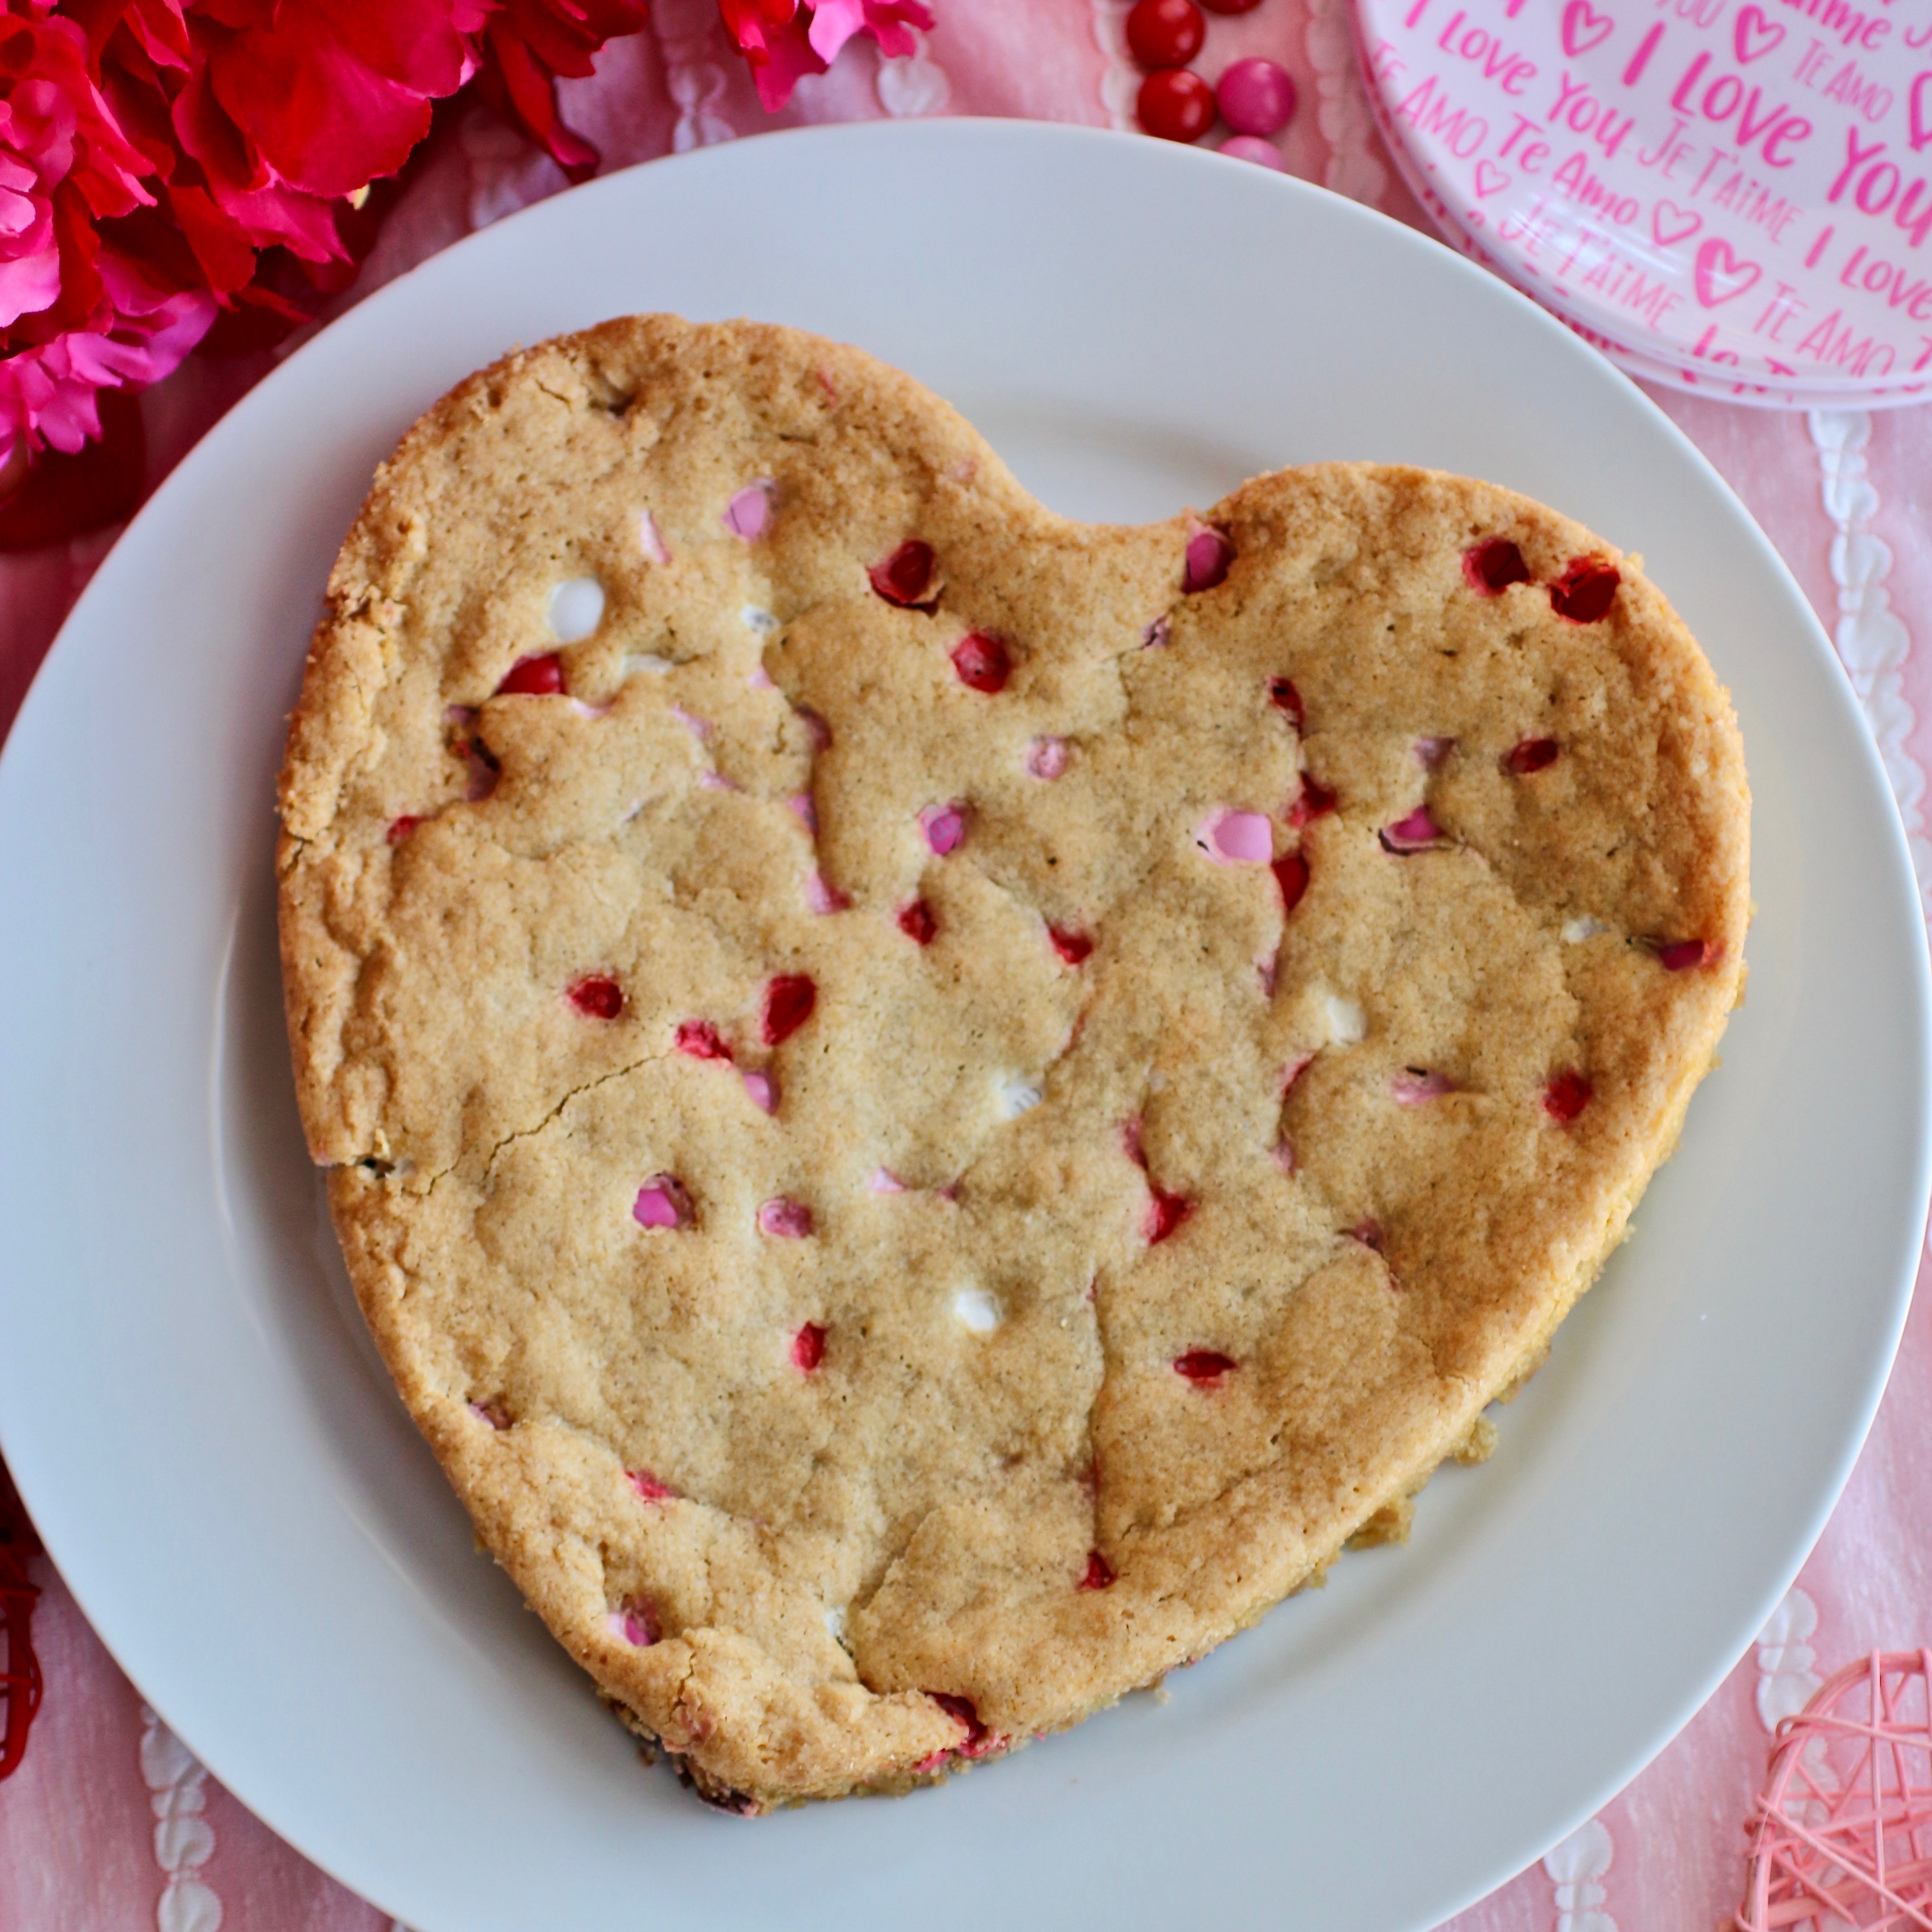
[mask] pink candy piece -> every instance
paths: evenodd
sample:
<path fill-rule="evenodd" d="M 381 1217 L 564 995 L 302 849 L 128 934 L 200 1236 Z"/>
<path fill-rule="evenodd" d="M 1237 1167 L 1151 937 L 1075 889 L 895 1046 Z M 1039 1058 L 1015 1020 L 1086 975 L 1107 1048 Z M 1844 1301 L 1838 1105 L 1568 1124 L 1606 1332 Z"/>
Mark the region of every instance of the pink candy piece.
<path fill-rule="evenodd" d="M 1277 148 L 1270 141 L 1252 136 L 1238 135 L 1225 142 L 1219 152 L 1227 157 L 1256 164 L 1276 172 L 1286 172 L 1286 162 Z"/>
<path fill-rule="evenodd" d="M 1183 589 L 1190 594 L 1214 588 L 1225 580 L 1234 553 L 1232 544 L 1221 532 L 1211 527 L 1202 527 L 1190 538 L 1186 550 Z"/>
<path fill-rule="evenodd" d="M 707 770 L 701 774 L 698 782 L 700 788 L 736 792 L 742 789 L 734 781 L 715 770 Z"/>
<path fill-rule="evenodd" d="M 767 528 L 771 512 L 771 496 L 776 488 L 775 481 L 769 477 L 756 479 L 732 496 L 721 518 L 725 530 L 748 542 L 758 538 Z"/>
<path fill-rule="evenodd" d="M 1284 1097 L 1291 1091 L 1306 1067 L 1312 1064 L 1314 1056 L 1310 1053 L 1291 1063 L 1284 1069 L 1280 1090 Z"/>
<path fill-rule="evenodd" d="M 651 512 L 646 508 L 640 514 L 639 524 L 640 544 L 643 553 L 648 560 L 660 566 L 667 566 L 671 562 L 671 556 L 662 538 Z"/>
<path fill-rule="evenodd" d="M 1383 1231 L 1378 1222 L 1372 1218 L 1365 1218 L 1348 1231 L 1348 1237 L 1372 1251 L 1380 1252 L 1384 1237 Z"/>
<path fill-rule="evenodd" d="M 700 742 L 708 740 L 712 735 L 714 728 L 710 722 L 688 712 L 681 706 L 674 704 L 670 707 L 670 715 L 693 734 Z"/>
<path fill-rule="evenodd" d="M 744 1089 L 753 1102 L 769 1115 L 775 1114 L 778 1101 L 778 1088 L 772 1077 L 764 1072 L 748 1071 L 742 1075 Z"/>
<path fill-rule="evenodd" d="M 957 802 L 926 806 L 917 816 L 929 847 L 936 856 L 946 856 L 962 844 L 966 832 L 965 807 Z"/>
<path fill-rule="evenodd" d="M 1406 1068 L 1390 1078 L 1390 1086 L 1391 1093 L 1397 1104 L 1406 1106 L 1418 1106 L 1455 1090 L 1454 1083 L 1443 1075 L 1414 1068 Z"/>
<path fill-rule="evenodd" d="M 1271 1157 L 1274 1163 L 1284 1174 L 1292 1175 L 1296 1171 L 1296 1158 L 1292 1146 L 1284 1136 L 1271 1151 Z"/>
<path fill-rule="evenodd" d="M 828 748 L 832 742 L 832 734 L 830 725 L 820 714 L 806 706 L 796 706 L 796 713 L 806 726 L 811 739 L 814 752 L 821 752 Z"/>
<path fill-rule="evenodd" d="M 1418 764 L 1426 770 L 1433 770 L 1440 766 L 1454 748 L 1456 740 L 1450 736 L 1434 736 L 1416 740 L 1413 747 L 1414 754 Z"/>
<path fill-rule="evenodd" d="M 792 1361 L 803 1373 L 809 1374 L 818 1368 L 824 1358 L 826 1330 L 822 1324 L 807 1322 L 794 1335 L 790 1352 Z"/>
<path fill-rule="evenodd" d="M 660 1633 L 656 1618 L 650 1606 L 638 1599 L 632 1599 L 608 1615 L 607 1623 L 613 1634 L 635 1647 L 646 1647 L 658 1642 Z"/>
<path fill-rule="evenodd" d="M 814 1223 L 811 1210 L 803 1204 L 783 1198 L 776 1198 L 763 1202 L 758 1210 L 757 1220 L 760 1230 L 770 1237 L 797 1239 L 811 1234 Z"/>
<path fill-rule="evenodd" d="M 1297 104 L 1297 90 L 1292 77 L 1283 68 L 1267 58 L 1249 58 L 1234 62 L 1224 70 L 1216 88 L 1216 101 L 1222 118 L 1238 136 L 1271 136 L 1286 125 L 1292 116 Z"/>
<path fill-rule="evenodd" d="M 880 1167 L 874 1171 L 868 1183 L 868 1190 L 876 1194 L 886 1195 L 906 1192 L 905 1184 L 885 1168 Z"/>
<path fill-rule="evenodd" d="M 1025 756 L 1025 769 L 1030 776 L 1042 781 L 1057 780 L 1066 770 L 1070 755 L 1065 740 L 1054 736 L 1040 736 L 1030 740 Z"/>
<path fill-rule="evenodd" d="M 646 1182 L 638 1192 L 633 1206 L 633 1219 L 646 1228 L 676 1228 L 686 1224 L 688 1219 L 688 1198 L 680 1184 L 670 1175 L 659 1175 Z"/>
<path fill-rule="evenodd" d="M 1444 835 L 1425 804 L 1402 819 L 1383 829 L 1378 836 L 1384 849 L 1394 854 L 1406 854 L 1424 850 L 1443 842 Z"/>
<path fill-rule="evenodd" d="M 806 896 L 809 909 L 816 915 L 830 915 L 849 909 L 851 902 L 850 896 L 829 884 L 820 874 L 814 872 L 806 880 Z"/>
<path fill-rule="evenodd" d="M 1720 956 L 1721 948 L 1703 940 L 1690 940 L 1660 944 L 1656 957 L 1666 970 L 1675 972 L 1695 970 L 1714 962 Z"/>
<path fill-rule="evenodd" d="M 1171 638 L 1171 618 L 1165 614 L 1146 626 L 1142 635 L 1142 648 L 1163 648 L 1169 644 Z"/>
<path fill-rule="evenodd" d="M 1209 820 L 1202 829 L 1200 842 L 1210 856 L 1220 862 L 1231 863 L 1267 863 L 1273 856 L 1273 826 L 1266 814 L 1252 812 L 1226 811 Z"/>
<path fill-rule="evenodd" d="M 680 1493 L 674 1487 L 663 1482 L 647 1470 L 626 1470 L 626 1479 L 640 1498 L 646 1502 L 660 1502 L 677 1499 Z"/>
<path fill-rule="evenodd" d="M 747 682 L 752 688 L 761 690 L 770 690 L 777 688 L 761 663 L 748 674 Z"/>
<path fill-rule="evenodd" d="M 818 830 L 818 823 L 814 802 L 810 794 L 800 794 L 787 800 L 789 808 L 797 816 L 807 830 L 815 836 Z"/>
<path fill-rule="evenodd" d="M 510 1427 L 510 1418 L 500 1404 L 494 1402 L 486 1403 L 472 1402 L 468 1406 L 472 1413 L 486 1423 L 494 1430 L 500 1432 Z"/>

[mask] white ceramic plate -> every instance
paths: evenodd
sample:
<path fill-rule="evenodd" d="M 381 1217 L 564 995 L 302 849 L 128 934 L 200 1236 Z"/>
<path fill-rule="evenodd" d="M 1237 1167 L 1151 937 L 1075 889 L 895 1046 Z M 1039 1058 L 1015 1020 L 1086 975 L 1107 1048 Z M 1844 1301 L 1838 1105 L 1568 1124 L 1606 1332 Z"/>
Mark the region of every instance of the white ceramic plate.
<path fill-rule="evenodd" d="M 1764 537 L 1667 420 L 1557 323 L 1438 244 L 1301 184 L 1190 149 L 1066 128 L 968 122 L 787 134 L 649 166 L 566 195 L 451 250 L 354 310 L 246 398 L 170 478 L 98 573 L 31 695 L 0 767 L 0 1442 L 57 1564 L 134 1681 L 234 1792 L 312 1858 L 424 1932 L 668 1924 L 806 1931 L 994 1912 L 1009 1928 L 1420 1928 L 1508 1877 L 1633 1775 L 1711 1690 L 1786 1587 L 1838 1492 L 1876 1405 L 1904 1316 L 1927 1199 L 1928 1004 L 1924 928 L 1886 781 L 1822 634 Z M 1437 1479 L 1408 1549 L 1361 1556 L 1170 1686 L 938 1792 L 740 1822 L 706 1812 L 632 1749 L 490 1563 L 392 1396 L 355 1315 L 296 1126 L 283 1041 L 272 919 L 272 775 L 325 572 L 378 458 L 446 386 L 516 342 L 646 308 L 782 320 L 859 342 L 960 404 L 1048 503 L 1074 514 L 1141 519 L 1210 500 L 1249 472 L 1313 458 L 1405 459 L 1480 473 L 1552 501 L 1646 558 L 1736 693 L 1756 796 L 1751 999 L 1623 1249 L 1504 1428 L 1492 1463 Z"/>

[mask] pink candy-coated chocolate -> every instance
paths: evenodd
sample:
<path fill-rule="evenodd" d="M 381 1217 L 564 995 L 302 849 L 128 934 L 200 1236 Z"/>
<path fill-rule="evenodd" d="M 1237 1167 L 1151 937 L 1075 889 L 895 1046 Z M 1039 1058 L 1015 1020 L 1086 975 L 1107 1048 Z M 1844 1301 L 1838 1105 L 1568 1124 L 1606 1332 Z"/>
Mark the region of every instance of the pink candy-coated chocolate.
<path fill-rule="evenodd" d="M 688 1224 L 690 1216 L 688 1196 L 680 1181 L 669 1174 L 660 1174 L 647 1181 L 638 1192 L 632 1209 L 633 1218 L 646 1228 L 676 1228 Z"/>
<path fill-rule="evenodd" d="M 1384 1238 L 1384 1232 L 1379 1222 L 1372 1218 L 1364 1218 L 1348 1231 L 1348 1237 L 1372 1251 L 1380 1252 Z"/>
<path fill-rule="evenodd" d="M 1273 856 L 1273 826 L 1266 814 L 1230 809 L 1216 814 L 1203 826 L 1200 842 L 1212 858 L 1226 863 L 1267 863 Z"/>
<path fill-rule="evenodd" d="M 788 806 L 798 818 L 808 831 L 815 836 L 818 830 L 818 822 L 815 804 L 809 794 L 796 795 L 788 800 Z"/>
<path fill-rule="evenodd" d="M 828 883 L 820 874 L 815 872 L 809 876 L 806 884 L 806 896 L 808 908 L 815 915 L 830 915 L 849 909 L 852 902 L 848 894 Z"/>
<path fill-rule="evenodd" d="M 1441 766 L 1455 748 L 1456 740 L 1449 736 L 1433 736 L 1416 740 L 1412 748 L 1418 764 L 1425 770 L 1434 770 Z"/>
<path fill-rule="evenodd" d="M 1123 1148 L 1127 1156 L 1135 1165 L 1144 1169 L 1146 1162 L 1144 1146 L 1142 1121 L 1137 1117 L 1123 1122 L 1120 1131 Z"/>
<path fill-rule="evenodd" d="M 1455 1090 L 1454 1084 L 1445 1076 L 1410 1066 L 1393 1076 L 1389 1084 L 1391 1093 L 1397 1104 L 1406 1106 L 1419 1106 Z"/>
<path fill-rule="evenodd" d="M 1158 1244 L 1168 1239 L 1194 1213 L 1196 1203 L 1184 1196 L 1155 1187 L 1150 1188 L 1151 1198 L 1143 1230 L 1149 1245 Z"/>
<path fill-rule="evenodd" d="M 487 1403 L 472 1402 L 468 1405 L 471 1412 L 495 1430 L 500 1432 L 508 1430 L 511 1425 L 511 1418 L 500 1402 L 493 1401 Z"/>
<path fill-rule="evenodd" d="M 1270 136 L 1286 126 L 1294 112 L 1298 94 L 1292 76 L 1277 63 L 1263 58 L 1249 58 L 1235 61 L 1224 70 L 1216 87 L 1216 100 L 1222 118 L 1238 136 Z"/>
<path fill-rule="evenodd" d="M 681 1492 L 671 1486 L 663 1482 L 650 1472 L 644 1470 L 626 1470 L 626 1480 L 640 1498 L 648 1502 L 663 1502 L 680 1498 Z"/>
<path fill-rule="evenodd" d="M 777 688 L 761 662 L 747 675 L 747 682 L 752 688 L 760 690 L 772 690 Z"/>
<path fill-rule="evenodd" d="M 802 1203 L 780 1196 L 762 1202 L 757 1212 L 757 1222 L 760 1232 L 769 1236 L 782 1238 L 802 1238 L 811 1235 L 814 1222 L 810 1208 Z"/>
<path fill-rule="evenodd" d="M 660 566 L 668 566 L 672 560 L 651 512 L 647 508 L 640 513 L 639 526 L 640 546 L 644 554 L 649 561 Z"/>
<path fill-rule="evenodd" d="M 966 831 L 965 807 L 957 802 L 926 806 L 919 813 L 919 820 L 929 847 L 935 856 L 945 856 L 954 851 L 963 842 Z"/>
<path fill-rule="evenodd" d="M 778 1102 L 778 1092 L 776 1080 L 767 1073 L 755 1071 L 746 1071 L 742 1076 L 745 1090 L 754 1105 L 767 1114 L 775 1114 Z"/>
<path fill-rule="evenodd" d="M 1292 1175 L 1297 1170 L 1296 1156 L 1292 1145 L 1284 1136 L 1279 1140 L 1271 1152 L 1271 1160 L 1283 1174 Z"/>
<path fill-rule="evenodd" d="M 772 495 L 776 488 L 773 478 L 760 478 L 734 494 L 720 519 L 727 531 L 747 541 L 755 540 L 764 533 L 770 519 Z"/>
<path fill-rule="evenodd" d="M 826 1330 L 823 1325 L 808 1322 L 800 1328 L 793 1338 L 790 1352 L 791 1360 L 801 1372 L 809 1375 L 820 1366 L 824 1354 Z"/>
<path fill-rule="evenodd" d="M 1254 136 L 1238 135 L 1224 142 L 1220 152 L 1228 158 L 1260 166 L 1276 172 L 1286 172 L 1286 161 L 1277 148 L 1270 141 Z"/>
<path fill-rule="evenodd" d="M 1315 1056 L 1312 1053 L 1304 1054 L 1287 1065 L 1284 1069 L 1282 1078 L 1280 1091 L 1284 1098 L 1291 1092 L 1303 1073 L 1312 1062 Z"/>
<path fill-rule="evenodd" d="M 1191 536 L 1186 548 L 1183 589 L 1190 594 L 1214 588 L 1224 581 L 1234 554 L 1232 543 L 1222 532 L 1205 526 Z"/>
<path fill-rule="evenodd" d="M 1048 782 L 1057 779 L 1066 771 L 1070 753 L 1065 740 L 1054 736 L 1040 736 L 1030 741 L 1025 758 L 1025 770 L 1032 778 Z"/>
<path fill-rule="evenodd" d="M 905 1184 L 886 1168 L 882 1166 L 876 1169 L 868 1180 L 868 1190 L 875 1194 L 886 1195 L 902 1193 L 906 1191 Z"/>
<path fill-rule="evenodd" d="M 1198 1385 L 1213 1385 L 1239 1366 L 1235 1359 L 1218 1351 L 1201 1349 L 1188 1351 L 1174 1359 L 1172 1365 L 1174 1372 Z"/>
<path fill-rule="evenodd" d="M 693 1018 L 679 1023 L 674 1038 L 674 1046 L 677 1052 L 697 1059 L 730 1061 L 733 1057 L 730 1048 L 724 1042 L 716 1024 L 707 1020 Z"/>
<path fill-rule="evenodd" d="M 578 1012 L 586 1017 L 608 1022 L 617 1018 L 624 1010 L 625 996 L 618 982 L 607 974 L 592 974 L 580 978 L 568 988 L 566 998 Z"/>
<path fill-rule="evenodd" d="M 1148 626 L 1142 633 L 1142 647 L 1150 649 L 1165 648 L 1171 641 L 1171 618 L 1164 614 Z"/>
<path fill-rule="evenodd" d="M 742 789 L 735 782 L 716 770 L 707 770 L 700 774 L 698 782 L 701 789 L 737 792 Z"/>
<path fill-rule="evenodd" d="M 1444 835 L 1425 803 L 1404 818 L 1383 829 L 1378 836 L 1384 848 L 1391 853 L 1404 855 L 1428 849 L 1443 842 Z"/>
<path fill-rule="evenodd" d="M 680 706 L 674 704 L 668 708 L 673 716 L 701 742 L 709 740 L 715 728 L 710 722 L 688 711 Z"/>
<path fill-rule="evenodd" d="M 614 1634 L 635 1647 L 646 1647 L 657 1642 L 661 1633 L 653 1611 L 643 1600 L 634 1598 L 609 1614 L 606 1622 Z"/>

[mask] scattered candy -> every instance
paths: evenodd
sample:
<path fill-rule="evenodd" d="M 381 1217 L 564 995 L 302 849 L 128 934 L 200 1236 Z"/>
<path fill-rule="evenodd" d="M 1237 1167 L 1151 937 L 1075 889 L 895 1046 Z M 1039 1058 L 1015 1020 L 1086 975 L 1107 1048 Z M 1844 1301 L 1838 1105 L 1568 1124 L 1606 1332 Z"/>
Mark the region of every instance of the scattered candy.
<path fill-rule="evenodd" d="M 1444 835 L 1425 803 L 1404 818 L 1383 829 L 1378 836 L 1384 849 L 1393 854 L 1405 855 L 1431 848 L 1444 842 Z"/>
<path fill-rule="evenodd" d="M 1213 1384 L 1239 1366 L 1235 1359 L 1223 1353 L 1210 1350 L 1192 1350 L 1175 1358 L 1172 1365 L 1174 1372 L 1186 1379 L 1198 1384 Z"/>
<path fill-rule="evenodd" d="M 1275 134 L 1292 119 L 1297 103 L 1297 91 L 1292 76 L 1276 62 L 1262 58 L 1247 58 L 1232 62 L 1223 72 L 1215 90 L 1221 117 L 1238 136 L 1266 136 Z"/>
<path fill-rule="evenodd" d="M 966 831 L 965 808 L 958 803 L 925 807 L 917 816 L 931 850 L 938 856 L 946 856 L 962 843 Z"/>
<path fill-rule="evenodd" d="M 1591 1101 L 1593 1090 L 1590 1082 L 1574 1071 L 1566 1071 L 1553 1076 L 1546 1085 L 1543 1101 L 1545 1110 L 1558 1122 L 1567 1124 L 1578 1118 Z"/>
<path fill-rule="evenodd" d="M 659 1629 L 653 1612 L 641 1599 L 628 1600 L 622 1607 L 609 1613 L 607 1623 L 614 1634 L 634 1646 L 646 1647 L 658 1641 Z"/>
<path fill-rule="evenodd" d="M 921 601 L 926 597 L 933 574 L 934 556 L 932 547 L 920 539 L 910 538 L 901 544 L 886 560 L 871 567 L 868 574 L 874 592 L 886 601 L 901 608 L 930 608 Z"/>
<path fill-rule="evenodd" d="M 518 661 L 496 688 L 496 696 L 561 694 L 566 692 L 566 678 L 560 657 L 554 652 L 526 657 Z"/>
<path fill-rule="evenodd" d="M 1174 68 L 1149 74 L 1141 86 L 1137 100 L 1138 116 L 1145 131 L 1155 136 L 1182 142 L 1196 142 L 1212 125 L 1216 113 L 1213 90 L 1200 75 L 1186 68 Z"/>
<path fill-rule="evenodd" d="M 974 691 L 988 694 L 997 694 L 1005 687 L 1011 673 L 1010 655 L 1005 644 L 999 638 L 976 632 L 968 634 L 954 648 L 950 656 L 960 681 Z"/>
<path fill-rule="evenodd" d="M 766 989 L 762 1026 L 763 1040 L 767 1046 L 777 1046 L 794 1033 L 810 1018 L 816 1004 L 815 984 L 809 976 L 797 974 L 784 974 L 774 976 Z"/>
<path fill-rule="evenodd" d="M 814 1222 L 810 1208 L 803 1204 L 785 1198 L 774 1198 L 762 1203 L 757 1211 L 757 1223 L 760 1231 L 768 1236 L 781 1238 L 802 1238 L 811 1235 Z"/>
<path fill-rule="evenodd" d="M 1205 37 L 1205 22 L 1193 0 L 1138 0 L 1127 14 L 1125 26 L 1126 40 L 1135 59 L 1144 68 L 1157 70 L 1185 67 L 1200 50 Z"/>
<path fill-rule="evenodd" d="M 748 542 L 757 539 L 764 533 L 769 524 L 776 484 L 774 479 L 768 477 L 758 478 L 736 492 L 730 499 L 722 515 L 722 525 L 729 532 Z"/>
<path fill-rule="evenodd" d="M 584 1016 L 603 1021 L 615 1020 L 622 1012 L 626 998 L 618 982 L 608 975 L 596 974 L 581 978 L 568 988 L 567 997 L 572 1004 Z"/>
<path fill-rule="evenodd" d="M 1551 605 L 1558 615 L 1577 623 L 1592 623 L 1600 620 L 1608 613 L 1621 579 L 1617 568 L 1600 560 L 1580 556 L 1570 561 L 1559 579 L 1549 587 Z"/>
<path fill-rule="evenodd" d="M 1230 863 L 1266 863 L 1273 856 L 1273 826 L 1264 814 L 1243 811 L 1225 811 L 1207 822 L 1197 842 L 1216 860 Z"/>
<path fill-rule="evenodd" d="M 790 1350 L 792 1361 L 802 1372 L 808 1374 L 818 1368 L 824 1358 L 826 1330 L 820 1324 L 808 1322 L 800 1328 L 794 1337 Z"/>
<path fill-rule="evenodd" d="M 1530 572 L 1516 543 L 1506 538 L 1493 537 L 1463 553 L 1462 561 L 1464 577 L 1470 588 L 1481 596 L 1498 596 L 1511 585 L 1530 581 Z"/>
<path fill-rule="evenodd" d="M 768 1115 L 775 1114 L 778 1102 L 778 1091 L 776 1080 L 767 1073 L 755 1071 L 746 1071 L 742 1076 L 745 1090 L 754 1105 Z"/>
<path fill-rule="evenodd" d="M 1520 741 L 1507 755 L 1504 761 L 1507 770 L 1515 776 L 1526 776 L 1542 770 L 1556 761 L 1561 753 L 1557 740 L 1546 738 Z"/>
<path fill-rule="evenodd" d="M 634 1220 L 646 1228 L 675 1228 L 687 1225 L 691 1219 L 689 1198 L 682 1184 L 670 1174 L 659 1174 L 648 1180 L 639 1191 L 632 1209 Z"/>
<path fill-rule="evenodd" d="M 1216 586 L 1225 580 L 1234 552 L 1232 542 L 1221 532 L 1211 527 L 1204 527 L 1190 537 L 1185 552 L 1184 590 L 1194 594 Z"/>

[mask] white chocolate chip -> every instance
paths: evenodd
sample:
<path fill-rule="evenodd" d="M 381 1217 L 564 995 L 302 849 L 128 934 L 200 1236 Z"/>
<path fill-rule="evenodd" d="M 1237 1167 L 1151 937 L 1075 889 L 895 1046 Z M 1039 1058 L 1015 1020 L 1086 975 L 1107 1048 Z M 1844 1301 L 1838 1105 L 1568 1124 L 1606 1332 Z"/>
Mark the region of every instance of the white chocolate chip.
<path fill-rule="evenodd" d="M 748 604 L 740 612 L 741 620 L 747 628 L 759 635 L 768 635 L 776 632 L 779 627 L 778 620 L 772 612 L 762 608 Z"/>
<path fill-rule="evenodd" d="M 970 1333 L 978 1335 L 990 1334 L 1000 1324 L 1001 1311 L 998 1300 L 986 1290 L 975 1287 L 958 1289 L 953 1296 L 952 1306 L 954 1318 Z"/>
<path fill-rule="evenodd" d="M 997 1100 L 1003 1118 L 1011 1120 L 1040 1105 L 1042 1096 L 1039 1087 L 1022 1076 L 1006 1076 L 999 1082 L 997 1089 Z"/>
<path fill-rule="evenodd" d="M 1366 1036 L 1366 1016 L 1360 1005 L 1331 992 L 1324 996 L 1323 1009 L 1330 1043 L 1343 1046 L 1358 1044 Z"/>
<path fill-rule="evenodd" d="M 1561 930 L 1564 943 L 1573 944 L 1581 943 L 1596 935 L 1610 931 L 1610 928 L 1590 916 L 1586 915 L 1566 922 Z"/>
<path fill-rule="evenodd" d="M 555 586 L 550 598 L 548 616 L 550 629 L 560 642 L 573 643 L 589 637 L 598 628 L 604 612 L 605 598 L 603 587 L 595 578 L 579 577 L 566 580 Z"/>
<path fill-rule="evenodd" d="M 654 653 L 632 653 L 626 656 L 623 661 L 623 669 L 626 676 L 637 671 L 646 671 L 658 674 L 668 673 L 676 668 L 674 661 Z"/>

